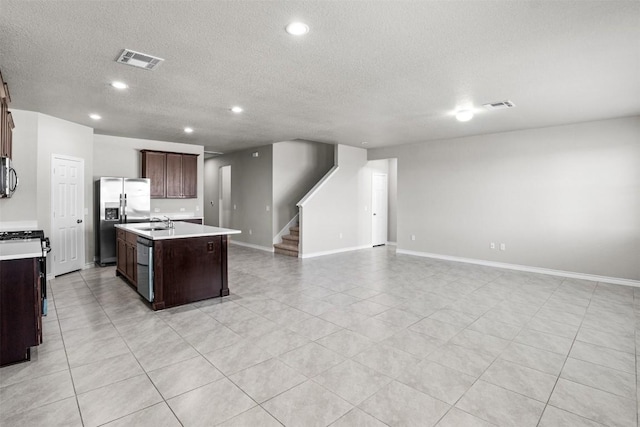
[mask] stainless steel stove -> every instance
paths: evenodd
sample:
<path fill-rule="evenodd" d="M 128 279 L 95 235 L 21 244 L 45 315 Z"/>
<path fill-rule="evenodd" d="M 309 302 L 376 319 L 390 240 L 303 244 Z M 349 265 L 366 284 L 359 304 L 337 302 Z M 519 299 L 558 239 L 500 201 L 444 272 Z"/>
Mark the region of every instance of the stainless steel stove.
<path fill-rule="evenodd" d="M 39 262 L 40 272 L 42 279 L 41 283 L 42 297 L 42 312 L 46 317 L 48 308 L 47 303 L 46 269 L 46 254 L 51 251 L 49 239 L 45 236 L 43 230 L 22 230 L 20 231 L 0 231 L 0 241 L 22 241 L 34 239 L 40 240 L 42 251 L 42 255 Z"/>
<path fill-rule="evenodd" d="M 25 230 L 23 231 L 0 231 L 0 241 L 11 240 L 25 240 L 32 239 L 36 238 L 41 240 L 41 241 L 45 239 L 43 230 Z"/>

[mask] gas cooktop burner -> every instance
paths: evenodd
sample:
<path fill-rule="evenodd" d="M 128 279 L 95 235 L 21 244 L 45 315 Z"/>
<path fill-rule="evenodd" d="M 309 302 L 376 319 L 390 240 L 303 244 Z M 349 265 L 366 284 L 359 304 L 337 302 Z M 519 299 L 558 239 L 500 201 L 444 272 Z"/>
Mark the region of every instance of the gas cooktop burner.
<path fill-rule="evenodd" d="M 41 230 L 27 230 L 25 231 L 4 231 L 0 232 L 0 241 L 9 240 L 24 240 L 36 238 L 41 240 L 44 239 L 44 232 Z"/>

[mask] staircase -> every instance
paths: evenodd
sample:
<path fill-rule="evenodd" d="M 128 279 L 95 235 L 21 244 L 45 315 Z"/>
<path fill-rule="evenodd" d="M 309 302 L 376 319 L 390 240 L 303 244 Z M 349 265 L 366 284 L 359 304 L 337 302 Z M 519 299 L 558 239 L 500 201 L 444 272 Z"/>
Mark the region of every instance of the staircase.
<path fill-rule="evenodd" d="M 299 253 L 299 226 L 297 225 L 294 227 L 289 228 L 290 234 L 282 236 L 282 243 L 274 244 L 274 252 L 280 254 L 285 255 L 297 258 Z"/>

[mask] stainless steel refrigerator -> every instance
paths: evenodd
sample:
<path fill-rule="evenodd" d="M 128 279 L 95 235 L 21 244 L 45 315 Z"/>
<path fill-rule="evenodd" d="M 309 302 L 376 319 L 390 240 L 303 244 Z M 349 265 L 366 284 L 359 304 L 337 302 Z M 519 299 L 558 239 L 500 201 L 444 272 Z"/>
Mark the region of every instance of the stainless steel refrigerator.
<path fill-rule="evenodd" d="M 116 239 L 115 224 L 150 221 L 150 179 L 141 178 L 103 177 L 95 181 L 95 200 L 97 217 L 96 238 L 96 246 L 98 253 L 98 261 L 100 265 L 116 263 Z"/>

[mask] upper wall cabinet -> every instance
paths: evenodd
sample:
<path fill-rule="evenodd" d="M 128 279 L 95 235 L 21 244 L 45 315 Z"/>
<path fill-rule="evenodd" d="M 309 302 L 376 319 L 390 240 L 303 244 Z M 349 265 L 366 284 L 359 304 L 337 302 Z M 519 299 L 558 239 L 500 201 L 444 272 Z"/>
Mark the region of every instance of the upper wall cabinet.
<path fill-rule="evenodd" d="M 3 79 L 0 71 L 0 104 L 1 108 L 0 121 L 0 157 L 7 157 L 11 158 L 12 154 L 12 133 L 14 125 L 11 113 L 8 109 L 9 104 L 11 100 L 7 83 Z"/>
<path fill-rule="evenodd" d="M 151 198 L 197 198 L 197 155 L 191 154 L 142 150 L 142 178 L 150 178 L 151 182 Z"/>
<path fill-rule="evenodd" d="M 151 151 L 142 151 L 142 178 L 149 178 L 151 183 L 150 188 L 150 194 L 151 198 L 166 198 L 166 153 Z"/>

